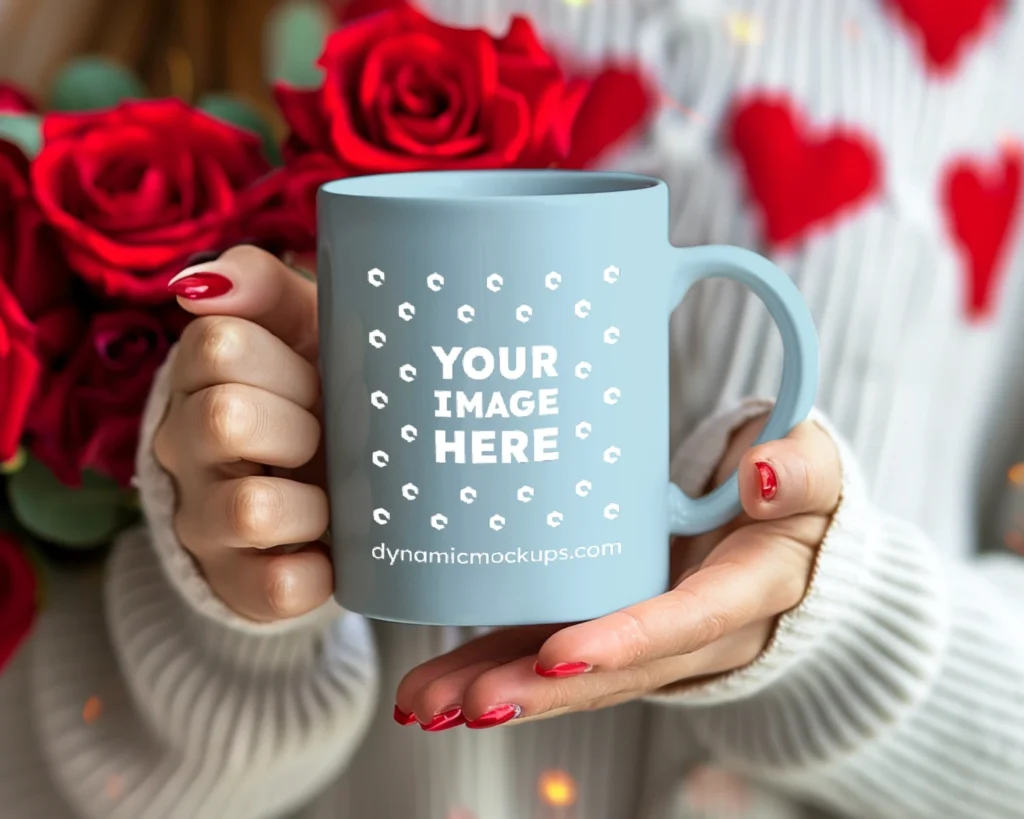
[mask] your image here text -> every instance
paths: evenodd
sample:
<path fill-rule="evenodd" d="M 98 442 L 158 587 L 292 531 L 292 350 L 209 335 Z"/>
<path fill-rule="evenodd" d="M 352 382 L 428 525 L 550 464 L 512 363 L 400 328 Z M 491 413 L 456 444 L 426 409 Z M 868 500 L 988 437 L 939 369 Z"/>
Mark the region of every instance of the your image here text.
<path fill-rule="evenodd" d="M 544 462 L 558 460 L 558 428 L 548 420 L 542 426 L 524 429 L 478 430 L 435 430 L 435 459 L 437 463 L 476 464 Z M 441 380 L 453 380 L 458 372 L 475 381 L 499 380 L 503 382 L 557 378 L 557 350 L 548 344 L 528 347 L 499 347 L 493 350 L 485 347 L 431 347 L 441 367 Z M 558 416 L 558 388 L 523 389 L 517 382 L 515 390 L 434 390 L 434 418 L 445 419 L 502 419 Z"/>

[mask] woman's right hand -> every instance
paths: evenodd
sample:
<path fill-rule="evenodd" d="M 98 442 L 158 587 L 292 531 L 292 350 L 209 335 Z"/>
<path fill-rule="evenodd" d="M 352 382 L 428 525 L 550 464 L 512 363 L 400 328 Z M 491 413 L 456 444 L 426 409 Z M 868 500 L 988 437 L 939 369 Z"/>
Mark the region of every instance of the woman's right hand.
<path fill-rule="evenodd" d="M 170 376 L 172 393 L 169 409 L 154 439 L 155 457 L 176 483 L 179 504 L 174 526 L 181 542 L 194 557 L 212 588 L 231 609 L 254 621 L 270 621 L 299 616 L 324 604 L 333 590 L 332 564 L 320 540 L 329 525 L 321 443 L 316 286 L 272 256 L 256 248 L 243 246 L 231 250 L 215 261 L 184 270 L 169 285 L 183 307 L 198 317 L 184 330 Z"/>

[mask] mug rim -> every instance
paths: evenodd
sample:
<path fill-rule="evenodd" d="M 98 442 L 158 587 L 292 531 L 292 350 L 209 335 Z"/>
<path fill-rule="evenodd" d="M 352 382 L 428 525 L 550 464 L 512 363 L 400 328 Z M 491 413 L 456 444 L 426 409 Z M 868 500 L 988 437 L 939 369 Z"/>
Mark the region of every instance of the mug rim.
<path fill-rule="evenodd" d="M 505 202 L 547 199 L 562 201 L 588 197 L 636 196 L 665 186 L 659 178 L 626 172 L 553 169 L 495 169 L 491 170 L 454 170 L 405 172 L 348 177 L 330 181 L 321 185 L 319 191 L 328 196 L 363 200 L 433 202 Z"/>

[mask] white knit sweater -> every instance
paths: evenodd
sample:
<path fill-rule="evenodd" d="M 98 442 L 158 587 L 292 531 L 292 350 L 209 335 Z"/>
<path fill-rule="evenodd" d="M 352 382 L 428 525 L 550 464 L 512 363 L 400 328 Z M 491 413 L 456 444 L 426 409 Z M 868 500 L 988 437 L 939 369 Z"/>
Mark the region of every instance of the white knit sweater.
<path fill-rule="evenodd" d="M 0 814 L 6 819 L 486 819 L 679 819 L 720 816 L 778 819 L 824 814 L 869 819 L 998 819 L 1024 816 L 1024 568 L 1013 556 L 974 558 L 993 538 L 995 504 L 1015 442 L 1024 441 L 1021 370 L 1024 269 L 1015 264 L 989 322 L 966 322 L 963 267 L 940 212 L 939 175 L 953 156 L 989 158 L 1007 134 L 1024 134 L 1017 78 L 1024 76 L 1024 8 L 1015 0 L 947 80 L 928 77 L 906 28 L 892 21 L 887 0 L 596 0 L 570 6 L 551 0 L 433 0 L 424 5 L 446 19 L 503 28 L 509 11 L 527 11 L 549 39 L 584 56 L 640 56 L 673 101 L 646 144 L 617 164 L 665 177 L 673 193 L 673 239 L 677 244 L 734 243 L 765 251 L 736 158 L 722 147 L 720 124 L 735 96 L 751 89 L 784 90 L 821 129 L 844 123 L 873 136 L 887 164 L 884 191 L 775 258 L 805 293 L 822 335 L 820 420 L 841 445 L 844 493 L 804 603 L 783 618 L 773 643 L 754 665 L 674 697 L 527 725 L 429 734 L 391 722 L 392 694 L 403 671 L 467 638 L 463 630 L 373 624 L 329 607 L 298 621 L 260 627 L 230 614 L 203 583 L 172 534 L 173 488 L 148 451 L 164 407 L 166 382 L 159 379 L 147 415 L 137 476 L 150 526 L 120 539 L 103 577 L 53 577 L 37 634 L 0 681 Z M 687 300 L 673 322 L 673 475 L 691 491 L 705 483 L 733 427 L 765 405 L 740 398 L 774 394 L 781 349 L 760 306 L 728 283 L 711 283 Z M 554 777 L 577 787 L 574 805 L 548 805 L 538 784 Z M 743 799 L 715 801 L 716 770 L 732 770 L 725 790 Z"/>

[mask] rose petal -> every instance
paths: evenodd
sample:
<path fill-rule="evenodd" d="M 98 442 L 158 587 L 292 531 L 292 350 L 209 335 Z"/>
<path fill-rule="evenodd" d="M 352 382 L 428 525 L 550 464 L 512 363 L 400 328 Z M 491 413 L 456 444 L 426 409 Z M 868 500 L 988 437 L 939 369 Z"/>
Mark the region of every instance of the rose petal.
<path fill-rule="evenodd" d="M 322 90 L 295 89 L 278 82 L 273 89 L 275 100 L 291 131 L 286 158 L 309 151 L 329 151 L 330 145 L 329 126 L 323 115 L 321 99 Z"/>
<path fill-rule="evenodd" d="M 575 118 L 572 129 L 572 147 L 562 167 L 577 169 L 589 166 L 608 150 L 614 147 L 645 121 L 655 105 L 655 95 L 639 73 L 611 67 L 596 77 Z"/>
<path fill-rule="evenodd" d="M 14 456 L 25 428 L 30 405 L 35 393 L 41 371 L 40 363 L 34 351 L 35 330 L 23 312 L 5 283 L 0 279 L 0 395 L 4 396 L 0 408 L 0 461 L 7 460 Z"/>
<path fill-rule="evenodd" d="M 269 175 L 251 190 L 241 208 L 247 217 L 242 229 L 246 235 L 254 237 L 260 245 L 274 252 L 292 251 L 302 253 L 312 252 L 316 247 L 316 198 L 319 187 L 327 182 L 347 176 L 347 172 L 333 157 L 323 154 L 308 154 L 286 168 Z"/>
<path fill-rule="evenodd" d="M 409 4 L 404 0 L 343 0 L 339 3 L 335 2 L 334 4 L 338 20 L 343 23 L 347 23 L 362 17 L 396 10 L 409 8 Z"/>
<path fill-rule="evenodd" d="M 7 533 L 0 533 L 0 674 L 30 632 L 36 615 L 38 599 L 38 584 L 32 565 L 15 539 Z"/>
<path fill-rule="evenodd" d="M 135 470 L 135 451 L 138 445 L 139 431 L 139 420 L 137 415 L 104 417 L 87 441 L 82 451 L 79 463 L 79 470 L 90 470 L 114 479 L 121 486 L 129 485 Z"/>
<path fill-rule="evenodd" d="M 509 29 L 505 36 L 496 41 L 497 52 L 502 58 L 509 57 L 521 57 L 524 63 L 536 67 L 556 67 L 555 60 L 544 48 L 530 20 L 525 17 L 517 15 L 511 18 Z"/>
<path fill-rule="evenodd" d="M 493 154 L 487 158 L 490 163 L 497 159 L 501 166 L 513 164 L 528 145 L 530 138 L 530 114 L 528 106 L 522 95 L 502 89 L 496 96 L 488 129 L 490 136 L 489 143 Z M 484 165 L 480 167 L 488 167 L 493 165 Z"/>
<path fill-rule="evenodd" d="M 402 113 L 402 107 L 396 99 L 396 90 L 390 85 L 382 89 L 375 107 L 377 111 L 374 120 L 379 123 L 381 142 L 410 155 L 426 157 L 451 157 L 466 156 L 477 152 L 486 144 L 482 133 L 460 135 L 454 130 L 468 130 L 468 126 L 462 127 L 466 106 L 457 84 L 446 77 L 439 77 L 434 81 L 439 89 L 438 96 L 451 94 L 451 107 L 435 116 L 418 116 Z"/>
<path fill-rule="evenodd" d="M 14 85 L 6 82 L 0 82 L 0 113 L 34 113 L 39 109 L 28 93 Z"/>

